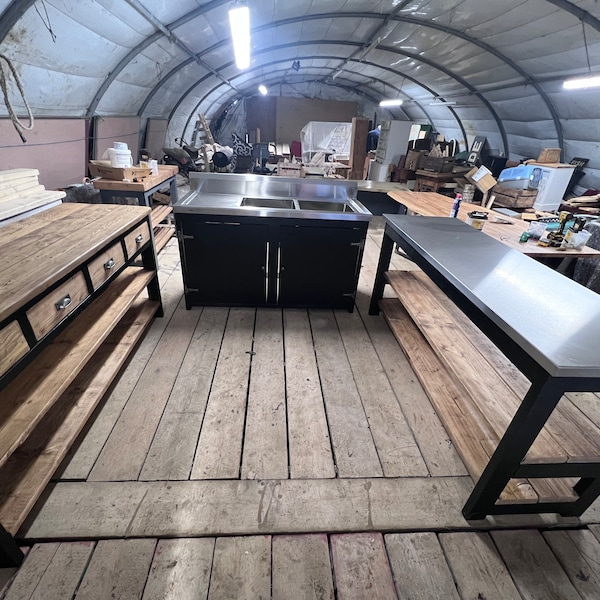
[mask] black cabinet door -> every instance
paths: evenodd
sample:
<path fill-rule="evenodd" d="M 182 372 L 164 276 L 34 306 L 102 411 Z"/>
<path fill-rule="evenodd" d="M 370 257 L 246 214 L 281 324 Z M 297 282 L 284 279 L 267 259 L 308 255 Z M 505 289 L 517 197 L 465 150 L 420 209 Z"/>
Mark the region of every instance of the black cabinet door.
<path fill-rule="evenodd" d="M 313 226 L 307 225 L 280 226 L 278 253 L 279 272 L 278 293 L 278 304 L 285 306 L 312 306 L 353 309 L 355 292 L 366 231 L 366 226 Z"/>
<path fill-rule="evenodd" d="M 178 224 L 178 232 L 182 254 L 182 268 L 188 308 L 195 305 L 234 305 L 257 306 L 266 304 L 267 290 L 267 256 L 269 252 L 269 225 L 244 223 L 231 219 L 206 219 L 202 221 L 196 218 L 187 220 L 183 218 Z"/>

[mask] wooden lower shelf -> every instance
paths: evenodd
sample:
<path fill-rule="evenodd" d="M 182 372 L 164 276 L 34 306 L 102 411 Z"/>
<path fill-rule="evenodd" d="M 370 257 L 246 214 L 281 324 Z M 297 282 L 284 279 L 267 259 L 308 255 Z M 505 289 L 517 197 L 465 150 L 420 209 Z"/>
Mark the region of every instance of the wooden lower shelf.
<path fill-rule="evenodd" d="M 171 238 L 175 233 L 174 227 L 170 225 L 160 226 L 154 229 L 154 239 L 156 251 L 157 254 L 164 248 Z"/>
<path fill-rule="evenodd" d="M 151 218 L 153 227 L 155 227 L 168 217 L 173 211 L 172 205 L 163 205 L 159 204 L 152 207 Z"/>
<path fill-rule="evenodd" d="M 134 301 L 155 276 L 157 272 L 129 266 L 111 283 L 105 291 L 86 307 L 40 353 L 32 364 L 15 377 L 0 393 L 0 467 L 5 463 L 13 452 L 24 442 L 44 416 L 57 401 L 85 366 L 107 337 L 123 318 Z"/>
<path fill-rule="evenodd" d="M 118 374 L 139 340 L 150 324 L 159 306 L 158 302 L 139 298 L 107 338 L 76 378 L 47 413 L 44 419 L 0 470 L 0 522 L 10 534 L 15 535 L 71 446 Z"/>
<path fill-rule="evenodd" d="M 403 348 L 471 476 L 477 482 L 518 407 L 530 384 L 500 352 L 424 274 L 394 271 L 387 274 L 387 278 L 400 300 L 386 299 L 381 301 L 381 307 L 392 330 Z M 600 430 L 564 396 L 523 460 L 525 464 L 580 462 L 596 463 L 600 461 Z M 512 479 L 501 500 L 520 503 L 555 501 L 571 502 L 577 497 L 572 488 L 573 478 Z"/>

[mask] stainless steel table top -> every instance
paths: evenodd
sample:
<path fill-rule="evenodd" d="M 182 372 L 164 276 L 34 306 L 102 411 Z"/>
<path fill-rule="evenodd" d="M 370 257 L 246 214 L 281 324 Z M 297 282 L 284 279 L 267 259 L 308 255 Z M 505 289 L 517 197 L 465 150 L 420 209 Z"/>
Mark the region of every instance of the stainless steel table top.
<path fill-rule="evenodd" d="M 456 219 L 449 218 L 396 215 L 383 215 L 387 225 L 414 250 L 551 375 L 561 377 L 600 377 L 600 295 L 580 285 L 547 267 Z"/>

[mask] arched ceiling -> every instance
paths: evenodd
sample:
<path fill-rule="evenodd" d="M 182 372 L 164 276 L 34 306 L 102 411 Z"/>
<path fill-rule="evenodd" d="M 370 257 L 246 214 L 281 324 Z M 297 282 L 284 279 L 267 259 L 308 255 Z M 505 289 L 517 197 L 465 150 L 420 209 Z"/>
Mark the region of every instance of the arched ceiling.
<path fill-rule="evenodd" d="M 390 116 L 432 123 L 438 131 L 467 143 L 475 135 L 486 135 L 492 146 L 514 157 L 535 155 L 540 147 L 562 146 L 566 160 L 574 155 L 591 157 L 590 168 L 600 169 L 595 157 L 598 153 L 598 91 L 565 92 L 561 85 L 566 77 L 598 71 L 600 60 L 600 4 L 595 0 L 283 0 L 246 0 L 252 16 L 252 63 L 247 71 L 238 71 L 233 61 L 228 19 L 233 0 L 0 0 L 0 53 L 10 58 L 20 75 L 35 115 L 45 116 L 135 115 L 169 119 L 172 134 L 185 136 L 200 111 L 212 119 L 237 100 L 255 94 L 260 82 L 282 94 L 357 101 L 370 117 L 382 98 L 401 97 L 405 103 Z M 298 72 L 291 68 L 293 61 L 301 61 Z M 18 110 L 20 100 L 15 92 L 14 105 Z"/>

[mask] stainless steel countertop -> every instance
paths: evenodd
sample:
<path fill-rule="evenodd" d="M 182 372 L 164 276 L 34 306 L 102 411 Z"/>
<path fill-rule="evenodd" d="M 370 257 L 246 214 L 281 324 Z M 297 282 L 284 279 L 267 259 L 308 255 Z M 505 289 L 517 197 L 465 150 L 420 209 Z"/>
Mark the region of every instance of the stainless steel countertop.
<path fill-rule="evenodd" d="M 190 177 L 191 190 L 173 205 L 175 214 L 198 214 L 288 218 L 318 220 L 369 221 L 373 216 L 356 198 L 356 182 L 341 180 L 313 180 L 256 175 L 196 173 L 192 173 Z M 243 206 L 243 200 L 247 197 L 280 200 L 293 200 L 295 208 L 280 208 L 253 206 Z M 303 208 L 299 205 L 308 203 L 315 206 L 321 206 L 325 208 Z"/>
<path fill-rule="evenodd" d="M 563 377 L 600 377 L 600 295 L 578 284 L 557 272 L 485 235 L 457 219 L 398 215 L 383 215 L 386 223 L 426 259 L 429 263 L 552 376 Z"/>

